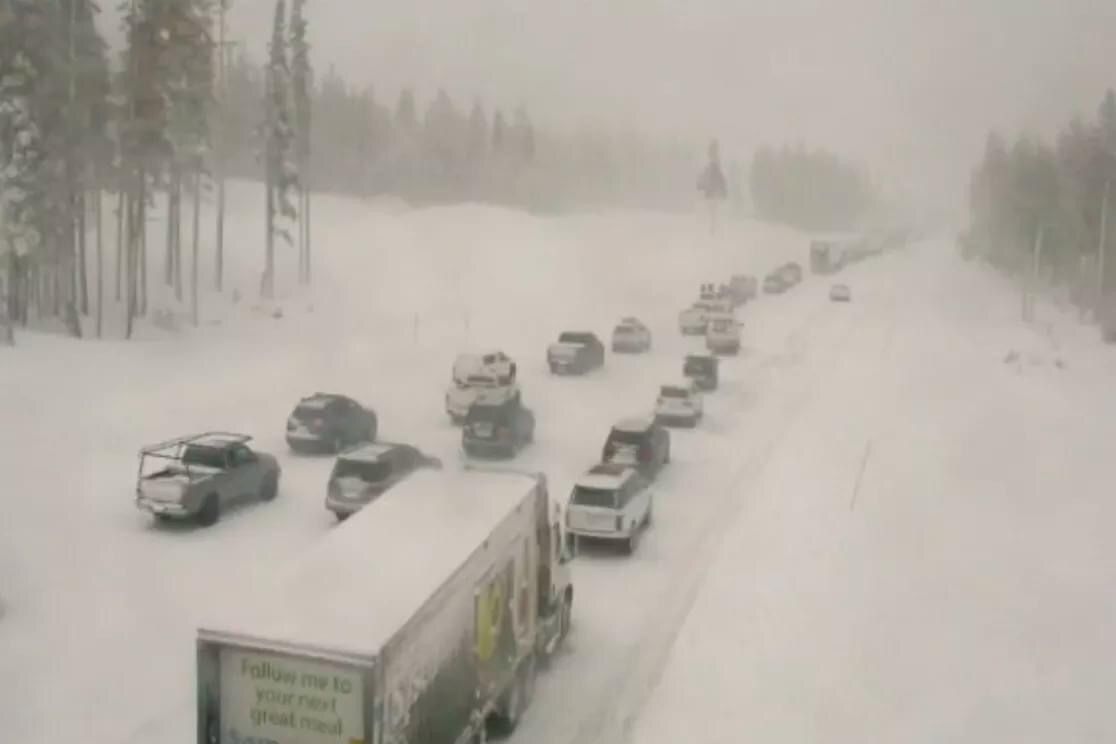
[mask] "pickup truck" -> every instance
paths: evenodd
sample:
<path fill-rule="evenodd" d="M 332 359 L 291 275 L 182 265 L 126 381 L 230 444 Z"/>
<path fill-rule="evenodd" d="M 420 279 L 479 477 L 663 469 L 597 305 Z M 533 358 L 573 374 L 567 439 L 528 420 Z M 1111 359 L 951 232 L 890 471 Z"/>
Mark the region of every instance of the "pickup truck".
<path fill-rule="evenodd" d="M 451 743 L 484 741 L 489 728 L 503 735 L 514 729 L 531 702 L 537 675 L 559 649 L 569 629 L 574 595 L 569 571 L 575 545 L 565 537 L 563 511 L 550 496 L 545 475 L 469 467 L 462 472 L 424 471 L 413 475 L 338 526 L 269 581 L 256 583 L 233 601 L 212 606 L 197 633 L 197 744 Z"/>
<path fill-rule="evenodd" d="M 547 351 L 547 358 L 550 371 L 554 374 L 584 374 L 603 366 L 605 353 L 603 342 L 592 332 L 567 331 L 560 334 L 558 341 L 550 346 Z"/>
<path fill-rule="evenodd" d="M 271 501 L 277 494 L 281 470 L 274 456 L 254 451 L 247 446 L 251 436 L 220 432 L 209 432 L 202 434 L 180 438 L 142 448 L 136 490 L 136 506 L 160 519 L 195 520 L 204 526 L 216 524 L 224 507 L 249 500 Z"/>

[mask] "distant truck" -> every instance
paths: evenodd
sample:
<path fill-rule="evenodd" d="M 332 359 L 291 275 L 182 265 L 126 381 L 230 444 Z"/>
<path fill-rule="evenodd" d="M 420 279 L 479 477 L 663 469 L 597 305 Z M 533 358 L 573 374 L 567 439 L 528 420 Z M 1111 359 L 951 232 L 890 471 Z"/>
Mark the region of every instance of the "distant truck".
<path fill-rule="evenodd" d="M 810 246 L 809 266 L 812 273 L 826 275 L 835 273 L 845 266 L 847 255 L 847 241 L 835 238 L 814 239 Z"/>
<path fill-rule="evenodd" d="M 281 470 L 276 459 L 271 455 L 253 451 L 248 445 L 251 436 L 220 432 L 209 432 L 145 447 L 141 451 L 136 493 L 136 506 L 160 519 L 194 520 L 206 527 L 216 523 L 223 508 L 239 502 L 255 500 L 269 501 L 276 497 Z"/>
<path fill-rule="evenodd" d="M 569 569 L 574 544 L 565 537 L 561 510 L 551 498 L 544 475 L 476 468 L 452 474 L 433 471 L 418 472 L 334 529 L 274 583 L 257 585 L 251 593 L 236 597 L 223 617 L 200 628 L 197 637 L 197 744 L 379 744 L 484 741 L 489 727 L 510 733 L 530 703 L 538 670 L 559 647 L 570 627 L 573 592 Z"/>

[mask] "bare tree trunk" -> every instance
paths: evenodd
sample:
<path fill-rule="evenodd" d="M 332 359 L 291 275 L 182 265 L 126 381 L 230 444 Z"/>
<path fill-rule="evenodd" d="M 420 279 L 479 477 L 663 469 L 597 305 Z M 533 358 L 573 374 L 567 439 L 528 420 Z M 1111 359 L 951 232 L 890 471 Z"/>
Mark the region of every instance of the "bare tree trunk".
<path fill-rule="evenodd" d="M 226 191 L 224 161 L 227 130 L 225 117 L 227 101 L 226 94 L 227 69 L 226 64 L 226 22 L 227 0 L 218 0 L 217 6 L 218 14 L 218 42 L 217 46 L 218 62 L 218 96 L 216 126 L 216 161 L 215 166 L 217 181 L 216 253 L 215 258 L 215 287 L 218 292 L 223 291 L 224 253 L 224 232 Z"/>
<path fill-rule="evenodd" d="M 86 194 L 83 188 L 77 195 L 78 253 L 78 270 L 80 311 L 82 315 L 89 315 L 89 304 L 86 229 L 87 225 L 86 208 Z"/>
<path fill-rule="evenodd" d="M 174 255 L 173 251 L 174 241 L 174 208 L 173 187 L 174 177 L 173 169 L 168 179 L 168 186 L 166 196 L 166 238 L 164 272 L 164 284 L 169 287 L 173 286 L 174 276 Z"/>
<path fill-rule="evenodd" d="M 302 217 L 302 209 L 304 198 L 304 193 L 302 185 L 297 186 L 298 196 L 298 211 L 299 215 L 298 222 L 297 247 L 298 263 L 298 281 L 300 285 L 305 284 L 306 264 L 305 247 L 305 243 L 304 239 L 305 235 L 304 224 Z"/>
<path fill-rule="evenodd" d="M 201 177 L 200 168 L 194 170 L 193 189 L 193 220 L 192 243 L 191 288 L 192 321 L 194 326 L 198 326 L 199 318 L 198 275 L 198 264 L 201 190 Z"/>
<path fill-rule="evenodd" d="M 173 201 L 174 207 L 173 213 L 174 217 L 173 243 L 174 249 L 174 280 L 175 298 L 180 304 L 183 299 L 182 252 L 182 230 L 181 225 L 183 176 L 177 167 L 172 185 L 174 197 Z"/>
<path fill-rule="evenodd" d="M 149 282 L 147 247 L 147 175 L 144 170 L 139 187 L 139 198 L 137 206 L 137 224 L 139 255 L 138 260 L 140 271 L 139 281 L 140 291 L 139 316 L 145 316 L 148 310 Z"/>
<path fill-rule="evenodd" d="M 223 291 L 224 243 L 225 201 L 225 178 L 223 172 L 223 166 L 218 165 L 217 206 L 217 221 L 215 275 L 215 287 L 218 292 Z"/>
<path fill-rule="evenodd" d="M 103 283 L 104 264 L 103 257 L 103 217 L 102 213 L 103 203 L 103 194 L 99 185 L 94 196 L 95 216 L 97 277 L 96 300 L 96 336 L 101 339 L 103 332 Z"/>
<path fill-rule="evenodd" d="M 127 221 L 126 260 L 126 274 L 125 281 L 127 294 L 126 311 L 126 325 L 125 338 L 131 338 L 134 328 L 134 322 L 139 310 L 139 294 L 141 286 L 139 275 L 142 242 L 143 211 L 142 207 L 144 196 L 146 175 L 141 167 L 135 175 L 135 180 L 127 196 L 126 203 Z"/>
<path fill-rule="evenodd" d="M 121 285 L 123 252 L 125 233 L 125 191 L 122 182 L 117 196 L 116 219 L 116 251 L 115 274 L 115 299 L 118 303 L 122 298 L 122 289 Z"/>
<path fill-rule="evenodd" d="M 3 342 L 9 345 L 14 345 L 14 327 L 18 317 L 19 289 L 19 269 L 14 245 L 9 241 L 8 250 L 8 279 L 6 299 L 6 306 L 3 313 L 6 317 L 5 327 L 2 329 L 4 336 Z"/>
<path fill-rule="evenodd" d="M 272 299 L 274 295 L 275 282 L 274 271 L 274 219 L 275 215 L 274 192 L 272 184 L 272 176 L 269 168 L 266 187 L 266 240 L 265 269 L 261 293 L 265 299 Z"/>
<path fill-rule="evenodd" d="M 63 284 L 59 276 L 65 269 L 63 262 L 61 260 L 56 262 L 51 268 L 50 277 L 51 282 L 50 286 L 51 290 L 51 314 L 56 317 L 61 316 L 62 288 Z"/>
<path fill-rule="evenodd" d="M 305 225 L 306 239 L 306 283 L 309 284 L 312 279 L 312 260 L 311 199 L 312 191 L 307 183 L 305 194 L 305 203 L 303 207 L 303 220 Z"/>

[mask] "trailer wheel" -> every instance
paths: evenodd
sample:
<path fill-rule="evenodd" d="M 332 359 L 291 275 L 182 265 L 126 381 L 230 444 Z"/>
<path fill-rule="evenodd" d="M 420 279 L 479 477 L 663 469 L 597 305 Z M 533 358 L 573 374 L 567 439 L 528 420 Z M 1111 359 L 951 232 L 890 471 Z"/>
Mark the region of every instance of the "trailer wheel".
<path fill-rule="evenodd" d="M 524 701 L 525 691 L 524 674 L 519 672 L 501 701 L 500 708 L 495 714 L 494 722 L 497 733 L 502 736 L 510 736 L 515 730 L 520 722 L 525 705 Z"/>
<path fill-rule="evenodd" d="M 569 633 L 572 626 L 572 611 L 573 593 L 572 588 L 567 588 L 566 592 L 563 599 L 560 618 L 560 638 L 564 639 Z"/>
<path fill-rule="evenodd" d="M 524 661 L 523 670 L 521 675 L 523 679 L 523 691 L 521 709 L 523 711 L 527 710 L 533 702 L 533 698 L 536 690 L 537 676 L 537 668 L 535 656 L 532 654 L 529 658 Z"/>

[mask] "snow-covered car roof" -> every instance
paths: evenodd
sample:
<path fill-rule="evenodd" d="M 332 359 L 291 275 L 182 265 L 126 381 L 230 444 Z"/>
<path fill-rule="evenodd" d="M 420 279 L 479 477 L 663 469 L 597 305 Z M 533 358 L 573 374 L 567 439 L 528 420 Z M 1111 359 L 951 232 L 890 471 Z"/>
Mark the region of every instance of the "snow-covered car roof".
<path fill-rule="evenodd" d="M 236 444 L 243 444 L 251 440 L 252 436 L 227 433 L 214 433 L 204 435 L 188 441 L 187 444 L 215 448 L 224 448 Z"/>
<path fill-rule="evenodd" d="M 614 424 L 613 429 L 618 431 L 630 433 L 640 433 L 645 431 L 652 427 L 653 423 L 653 418 L 646 416 L 639 417 L 631 417 L 623 419 Z"/>
<path fill-rule="evenodd" d="M 364 462 L 373 462 L 379 459 L 391 451 L 401 446 L 403 446 L 395 443 L 379 442 L 362 444 L 339 455 L 339 459 Z"/>
<path fill-rule="evenodd" d="M 622 487 L 625 482 L 637 472 L 629 465 L 613 463 L 602 463 L 592 467 L 576 481 L 575 486 L 600 489 L 616 489 Z"/>
<path fill-rule="evenodd" d="M 694 381 L 688 378 L 684 378 L 678 381 L 663 383 L 660 387 L 661 390 L 674 389 L 679 389 L 685 391 L 689 394 L 696 394 L 697 390 Z"/>

